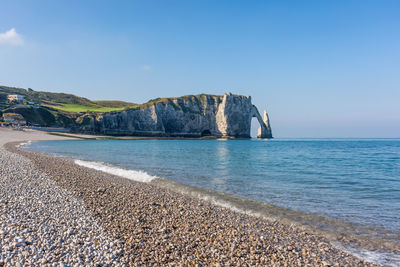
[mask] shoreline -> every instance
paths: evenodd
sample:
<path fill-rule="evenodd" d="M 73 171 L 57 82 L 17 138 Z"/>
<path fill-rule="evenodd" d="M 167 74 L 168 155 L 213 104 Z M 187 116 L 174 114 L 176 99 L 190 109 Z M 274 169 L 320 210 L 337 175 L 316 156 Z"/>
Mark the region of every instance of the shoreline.
<path fill-rule="evenodd" d="M 158 264 L 177 263 L 191 265 L 215 265 L 220 264 L 277 265 L 292 264 L 305 265 L 356 265 L 377 266 L 333 247 L 326 238 L 305 232 L 297 227 L 283 224 L 277 221 L 273 222 L 243 214 L 157 186 L 153 184 L 137 182 L 76 165 L 71 159 L 53 157 L 41 153 L 25 151 L 15 148 L 16 143 L 5 146 L 13 153 L 17 153 L 30 160 L 39 171 L 44 173 L 60 187 L 69 192 L 84 203 L 85 207 L 111 236 L 121 240 L 121 252 L 118 256 L 119 262 L 134 264 Z M 22 139 L 13 141 L 21 143 Z"/>
<path fill-rule="evenodd" d="M 167 136 L 159 136 L 155 135 L 143 136 L 138 135 L 134 136 L 124 135 L 109 135 L 93 133 L 84 133 L 64 131 L 55 131 L 50 129 L 30 128 L 24 128 L 25 131 L 29 131 L 43 133 L 50 135 L 63 137 L 80 139 L 89 140 L 104 140 L 108 139 L 113 140 L 239 140 L 260 139 L 269 140 L 274 139 L 273 137 L 269 138 L 247 137 L 220 136 L 212 136 L 214 135 L 206 136 L 173 136 L 175 135 Z"/>
<path fill-rule="evenodd" d="M 287 226 L 294 226 L 301 231 L 326 238 L 333 246 L 367 261 L 376 262 L 385 265 L 389 263 L 400 263 L 400 258 L 396 255 L 400 255 L 400 244 L 393 240 L 398 240 L 398 235 L 385 229 L 333 219 L 320 215 L 293 210 L 268 203 L 264 203 L 254 200 L 244 198 L 240 196 L 191 186 L 161 177 L 151 175 L 147 173 L 123 168 L 115 165 L 82 159 L 61 156 L 62 158 L 72 160 L 75 164 L 135 181 L 149 183 L 177 193 L 197 199 L 203 200 L 217 206 L 225 208 L 239 213 L 273 222 L 278 222 Z"/>

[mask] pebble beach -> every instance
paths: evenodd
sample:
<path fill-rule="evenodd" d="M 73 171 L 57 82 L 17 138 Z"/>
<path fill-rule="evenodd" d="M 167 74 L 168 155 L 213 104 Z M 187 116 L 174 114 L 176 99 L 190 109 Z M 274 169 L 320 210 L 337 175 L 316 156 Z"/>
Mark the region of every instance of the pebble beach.
<path fill-rule="evenodd" d="M 64 139 L 68 137 L 54 136 L 39 132 L 19 131 L 0 129 L 0 266 L 379 266 L 374 263 L 364 261 L 333 246 L 322 236 L 306 232 L 300 228 L 275 221 L 270 221 L 237 212 L 163 188 L 151 183 L 142 183 L 126 179 L 76 165 L 72 159 L 55 157 L 40 153 L 25 151 L 19 147 L 20 142 L 54 139 Z"/>

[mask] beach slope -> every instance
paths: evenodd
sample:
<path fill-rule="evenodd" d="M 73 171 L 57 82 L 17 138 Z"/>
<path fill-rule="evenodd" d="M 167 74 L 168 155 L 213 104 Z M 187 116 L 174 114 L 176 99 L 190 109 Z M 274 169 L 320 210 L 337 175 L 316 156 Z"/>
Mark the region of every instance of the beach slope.
<path fill-rule="evenodd" d="M 133 181 L 76 165 L 73 160 L 66 158 L 59 158 L 39 153 L 24 151 L 18 147 L 18 143 L 29 140 L 64 139 L 65 137 L 53 136 L 36 132 L 24 132 L 0 129 L 0 266 L 5 264 L 14 266 L 50 264 L 120 266 L 158 265 L 163 266 L 309 266 L 376 266 L 333 247 L 324 237 L 305 232 L 293 226 L 288 226 L 277 221 L 273 222 L 243 214 L 216 205 L 165 189 L 151 183 L 143 183 Z"/>

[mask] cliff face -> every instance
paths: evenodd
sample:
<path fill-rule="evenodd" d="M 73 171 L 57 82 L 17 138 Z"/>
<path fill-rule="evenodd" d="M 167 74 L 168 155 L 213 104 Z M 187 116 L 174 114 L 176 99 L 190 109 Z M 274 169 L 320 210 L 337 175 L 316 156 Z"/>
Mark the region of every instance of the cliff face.
<path fill-rule="evenodd" d="M 205 136 L 249 138 L 250 136 L 251 121 L 252 117 L 257 117 L 263 133 L 259 138 L 272 138 L 270 128 L 266 126 L 259 113 L 256 107 L 252 105 L 250 97 L 228 94 L 222 96 L 202 95 L 164 99 L 147 103 L 142 108 L 126 110 L 127 111 L 105 113 L 100 116 L 94 116 L 83 118 L 79 130 L 83 132 L 91 132 L 112 135 L 184 137 L 198 137 Z"/>

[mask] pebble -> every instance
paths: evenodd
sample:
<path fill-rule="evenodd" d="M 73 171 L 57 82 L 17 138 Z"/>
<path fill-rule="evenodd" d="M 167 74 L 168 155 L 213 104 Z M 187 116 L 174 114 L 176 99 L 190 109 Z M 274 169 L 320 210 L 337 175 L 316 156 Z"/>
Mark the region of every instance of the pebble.
<path fill-rule="evenodd" d="M 319 266 L 337 262 L 342 266 L 376 266 L 376 264 L 363 261 L 332 246 L 322 237 L 311 234 L 304 234 L 296 228 L 274 221 L 270 221 L 240 213 L 151 184 L 136 182 L 78 166 L 70 159 L 53 157 L 33 152 L 21 151 L 12 144 L 3 145 L 10 140 L 0 135 L 0 199 L 5 200 L 0 203 L 0 243 L 1 247 L 0 260 L 12 266 L 17 264 L 38 266 L 42 265 L 51 266 L 192 266 Z M 317 244 L 323 242 L 328 250 L 323 253 L 319 251 Z"/>
<path fill-rule="evenodd" d="M 5 150 L 3 146 L 4 142 L 0 135 L 0 265 L 15 266 L 33 265 L 39 266 L 45 264 L 52 266 L 65 266 L 82 265 L 81 258 L 90 259 L 90 263 L 96 262 L 107 267 L 105 259 L 115 252 L 111 249 L 100 248 L 92 242 L 84 242 L 88 238 L 103 244 L 111 244 L 116 239 L 107 232 L 89 210 L 85 208 L 85 204 L 72 193 L 65 189 L 58 186 L 54 180 L 36 168 L 30 160 L 20 155 Z M 78 237 L 75 243 L 70 237 L 76 234 Z M 128 262 L 120 261 L 117 266 L 127 265 Z M 63 254 L 63 257 L 55 256 L 59 253 Z M 61 238 L 67 234 L 68 238 Z"/>

